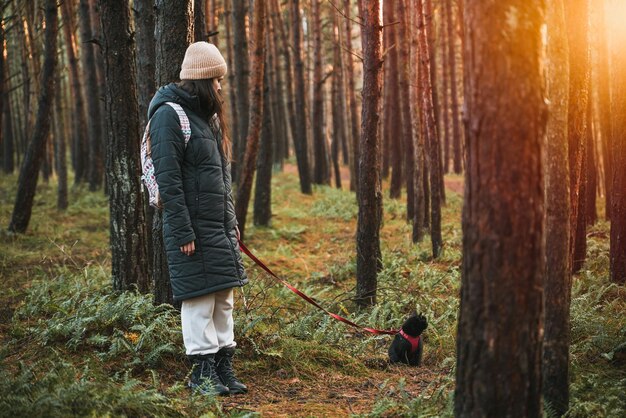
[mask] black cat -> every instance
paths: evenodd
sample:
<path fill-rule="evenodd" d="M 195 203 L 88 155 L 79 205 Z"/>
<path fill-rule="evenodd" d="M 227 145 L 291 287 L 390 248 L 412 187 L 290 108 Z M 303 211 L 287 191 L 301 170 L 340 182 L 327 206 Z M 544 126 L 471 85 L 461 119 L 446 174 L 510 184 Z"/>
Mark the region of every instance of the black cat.
<path fill-rule="evenodd" d="M 401 362 L 413 366 L 419 366 L 421 362 L 423 349 L 423 339 L 421 335 L 428 325 L 426 318 L 421 314 L 413 313 L 404 323 L 400 331 L 395 337 L 388 351 L 389 358 L 391 363 L 396 363 Z"/>

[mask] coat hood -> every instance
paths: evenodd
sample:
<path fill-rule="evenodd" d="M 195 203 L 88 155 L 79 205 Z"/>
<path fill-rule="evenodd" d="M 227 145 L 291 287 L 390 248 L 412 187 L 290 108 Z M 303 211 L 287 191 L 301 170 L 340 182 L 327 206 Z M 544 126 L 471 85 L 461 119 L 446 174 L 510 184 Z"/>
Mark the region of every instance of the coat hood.
<path fill-rule="evenodd" d="M 192 95 L 180 88 L 175 83 L 171 83 L 160 88 L 155 94 L 150 103 L 148 110 L 148 117 L 150 120 L 158 108 L 167 102 L 173 102 L 193 111 L 198 112 L 200 108 L 200 103 L 198 97 Z"/>

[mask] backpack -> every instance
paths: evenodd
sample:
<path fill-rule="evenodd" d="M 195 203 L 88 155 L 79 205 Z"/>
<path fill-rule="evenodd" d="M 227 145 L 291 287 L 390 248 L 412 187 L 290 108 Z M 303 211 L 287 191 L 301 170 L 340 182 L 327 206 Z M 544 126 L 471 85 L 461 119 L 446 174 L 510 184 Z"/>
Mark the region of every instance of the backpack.
<path fill-rule="evenodd" d="M 141 142 L 141 158 L 142 174 L 141 178 L 148 191 L 149 200 L 149 204 L 156 208 L 161 208 L 162 204 L 154 171 L 154 165 L 151 155 L 150 122 L 148 120 Z M 180 105 L 172 102 L 166 102 L 166 104 L 172 107 L 178 115 L 182 131 L 184 136 L 185 149 L 191 135 L 191 129 L 189 119 Z"/>

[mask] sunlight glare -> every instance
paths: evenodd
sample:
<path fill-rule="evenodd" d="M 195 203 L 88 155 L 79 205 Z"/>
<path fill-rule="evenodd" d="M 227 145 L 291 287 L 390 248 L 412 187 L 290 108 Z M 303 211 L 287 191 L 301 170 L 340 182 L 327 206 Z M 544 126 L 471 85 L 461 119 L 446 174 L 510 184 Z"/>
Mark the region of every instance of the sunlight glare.
<path fill-rule="evenodd" d="M 605 4 L 605 21 L 608 38 L 613 41 L 616 46 L 622 42 L 626 42 L 626 0 L 608 0 Z"/>

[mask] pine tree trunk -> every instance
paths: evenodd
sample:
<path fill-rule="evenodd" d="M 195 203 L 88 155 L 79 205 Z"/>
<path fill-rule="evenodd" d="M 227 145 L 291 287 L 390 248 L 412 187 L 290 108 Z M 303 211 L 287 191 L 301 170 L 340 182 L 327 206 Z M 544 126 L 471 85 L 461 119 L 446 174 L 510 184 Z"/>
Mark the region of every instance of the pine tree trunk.
<path fill-rule="evenodd" d="M 580 239 L 586 239 L 581 233 L 584 229 L 578 224 L 585 218 L 580 216 L 581 199 L 584 201 L 583 184 L 584 178 L 582 169 L 588 129 L 587 105 L 590 98 L 590 61 L 588 13 L 588 0 L 570 0 L 565 8 L 570 58 L 570 86 L 568 116 L 568 156 L 570 171 L 570 232 L 574 238 L 570 241 L 570 249 L 573 273 L 577 272 L 582 265 L 583 259 L 576 255 L 576 250 L 580 248 Z"/>
<path fill-rule="evenodd" d="M 404 140 L 403 129 L 406 125 L 404 125 L 401 98 L 401 87 L 399 83 L 399 76 L 400 71 L 399 62 L 399 53 L 400 49 L 406 49 L 400 47 L 400 41 L 398 35 L 398 25 L 387 26 L 382 36 L 389 35 L 388 58 L 389 58 L 388 75 L 384 78 L 388 84 L 385 85 L 385 90 L 389 89 L 389 100 L 385 103 L 385 107 L 389 110 L 388 126 L 385 124 L 385 132 L 389 132 L 390 138 L 391 158 L 390 162 L 391 172 L 391 179 L 389 197 L 395 199 L 400 198 L 404 181 L 403 152 L 403 144 Z M 383 2 L 385 24 L 390 24 L 396 21 L 394 2 Z"/>
<path fill-rule="evenodd" d="M 154 4 L 153 0 L 134 0 L 132 9 L 134 13 L 136 48 L 137 48 L 136 59 L 137 89 L 137 96 L 139 108 L 139 120 L 140 134 L 147 124 L 148 118 L 147 114 L 149 103 L 156 89 L 155 78 L 155 40 L 154 36 L 155 22 Z M 149 204 L 145 191 L 142 186 L 144 206 L 147 240 L 147 260 L 154 260 L 154 255 L 152 229 L 154 213 L 154 209 Z M 152 262 L 148 266 L 150 278 L 153 276 L 152 267 Z"/>
<path fill-rule="evenodd" d="M 3 107 L 3 111 L 1 116 L 3 119 L 2 127 L 3 131 L 3 169 L 4 173 L 9 174 L 13 173 L 14 169 L 14 140 L 15 138 L 13 128 L 11 104 L 9 98 L 9 94 L 6 92 L 6 99 Z"/>
<path fill-rule="evenodd" d="M 74 11 L 69 1 L 64 1 L 61 5 L 61 10 L 64 22 L 63 28 L 68 62 L 68 75 L 70 83 L 72 110 L 73 117 L 72 118 L 71 141 L 73 152 L 73 165 L 75 173 L 74 184 L 79 184 L 87 179 L 88 166 L 85 165 L 85 157 L 89 148 L 85 135 L 88 131 L 87 119 L 80 73 L 75 49 L 76 43 L 74 35 Z M 86 50 L 92 48 L 91 44 L 83 44 L 84 54 L 89 54 Z"/>
<path fill-rule="evenodd" d="M 87 126 L 88 140 L 88 155 L 87 178 L 90 190 L 97 190 L 101 184 L 102 174 L 102 170 L 101 163 L 103 150 L 101 146 L 102 142 L 101 121 L 99 98 L 99 91 L 96 66 L 95 49 L 95 44 L 91 42 L 94 38 L 91 24 L 91 20 L 89 0 L 80 0 L 79 9 L 79 18 L 81 37 L 81 59 L 84 84 L 84 92 L 87 103 Z"/>
<path fill-rule="evenodd" d="M 26 36 L 22 19 L 20 19 L 20 23 L 17 26 L 18 32 L 18 36 L 20 40 L 18 48 L 20 49 L 21 55 L 21 64 L 20 68 L 22 79 L 22 91 L 23 109 L 31 109 L 31 77 L 28 65 L 29 60 L 27 47 Z M 30 112 L 22 109 L 22 111 L 15 112 L 20 119 L 19 125 L 22 138 L 21 139 L 22 149 L 26 146 L 31 138 L 31 127 Z M 21 117 L 23 114 L 23 120 Z"/>
<path fill-rule="evenodd" d="M 350 0 L 344 0 L 344 13 L 348 18 L 344 19 L 345 27 L 345 36 L 346 62 L 346 66 L 348 102 L 350 113 L 350 120 L 352 147 L 350 171 L 350 190 L 358 193 L 358 180 L 360 177 L 358 173 L 359 168 L 360 154 L 359 147 L 360 143 L 359 120 L 358 108 L 355 91 L 354 70 L 354 58 L 352 55 L 352 27 L 350 18 Z"/>
<path fill-rule="evenodd" d="M 586 183 L 585 210 L 585 223 L 587 226 L 596 224 L 598 218 L 596 206 L 597 202 L 598 173 L 595 142 L 592 126 L 592 107 L 593 101 L 589 100 L 589 128 L 586 143 L 586 171 L 585 169 Z"/>
<path fill-rule="evenodd" d="M 149 103 L 156 89 L 155 78 L 155 40 L 154 36 L 155 24 L 155 20 L 154 9 L 152 0 L 134 0 L 133 6 L 135 27 L 135 35 L 137 51 L 136 57 L 137 85 L 140 127 L 145 127 L 147 123 L 147 115 Z"/>
<path fill-rule="evenodd" d="M 575 243 L 573 251 L 572 271 L 574 274 L 580 272 L 585 262 L 587 245 L 586 240 L 587 218 L 587 205 L 586 201 L 588 184 L 587 167 L 588 162 L 587 155 L 588 150 L 586 146 L 587 140 L 585 137 L 584 142 L 585 145 L 582 151 L 581 177 L 579 189 L 579 196 L 577 202 L 577 217 L 576 228 L 574 238 L 573 237 Z"/>
<path fill-rule="evenodd" d="M 5 46 L 5 39 L 4 18 L 0 23 L 0 106 L 0 153 L 2 157 L 2 165 L 4 173 L 12 173 L 13 169 L 13 152 L 12 135 L 6 135 L 7 130 L 4 126 L 4 122 L 5 108 L 9 107 L 6 80 L 6 75 Z"/>
<path fill-rule="evenodd" d="M 333 136 L 332 141 L 332 158 L 334 171 L 335 183 L 336 188 L 341 189 L 342 185 L 340 168 L 339 153 L 340 145 L 345 146 L 347 142 L 346 121 L 345 116 L 346 112 L 344 92 L 343 67 L 339 33 L 340 29 L 337 15 L 333 13 L 333 38 L 334 42 L 333 53 L 333 57 L 332 104 Z M 344 158 L 347 158 L 346 151 L 343 152 Z"/>
<path fill-rule="evenodd" d="M 184 5 L 166 0 L 155 0 L 155 43 L 156 47 L 155 64 L 155 81 L 158 87 L 179 79 L 180 66 L 183 60 L 187 45 L 192 42 L 193 30 L 192 0 L 186 0 Z M 156 305 L 164 303 L 174 304 L 163 238 L 163 214 L 161 210 L 155 210 L 153 218 L 152 231 L 153 258 L 152 263 L 154 294 L 154 301 Z"/>
<path fill-rule="evenodd" d="M 305 194 L 312 194 L 310 172 L 308 158 L 308 144 L 305 93 L 304 64 L 302 60 L 301 24 L 299 0 L 291 0 L 291 18 L 293 37 L 294 70 L 295 92 L 295 106 L 292 110 L 295 115 L 294 125 L 295 127 L 294 143 L 299 173 L 301 192 Z"/>
<path fill-rule="evenodd" d="M 398 45 L 400 54 L 399 67 L 399 82 L 400 88 L 399 95 L 402 117 L 402 134 L 405 173 L 407 192 L 407 221 L 413 220 L 415 207 L 414 198 L 414 174 L 415 164 L 413 146 L 413 139 L 414 135 L 410 101 L 410 95 L 411 85 L 409 72 L 410 70 L 410 32 L 412 27 L 409 24 L 406 5 L 404 1 L 399 1 L 396 3 L 399 23 L 398 28 Z"/>
<path fill-rule="evenodd" d="M 257 173 L 256 177 L 254 202 L 253 219 L 255 226 L 269 226 L 272 214 L 271 209 L 271 185 L 272 173 L 274 136 L 272 134 L 272 113 L 268 105 L 270 101 L 269 97 L 271 93 L 268 71 L 266 71 L 264 76 L 263 91 L 263 119 L 257 165 Z M 266 70 L 269 68 L 270 54 L 266 54 Z"/>
<path fill-rule="evenodd" d="M 261 126 L 264 110 L 263 87 L 265 60 L 265 11 L 264 2 L 258 1 L 254 5 L 254 15 L 253 32 L 254 48 L 252 65 L 255 70 L 251 84 L 251 106 L 254 111 L 250 113 L 249 129 L 246 141 L 246 148 L 240 175 L 240 179 L 235 204 L 235 213 L 239 224 L 240 238 L 244 240 L 248 205 L 250 199 L 253 179 L 255 171 L 261 131 Z"/>
<path fill-rule="evenodd" d="M 598 33 L 596 37 L 597 43 L 596 48 L 598 60 L 598 65 L 597 69 L 598 77 L 597 87 L 598 95 L 598 105 L 601 110 L 599 113 L 599 128 L 602 144 L 602 157 L 604 169 L 605 207 L 607 221 L 611 219 L 612 174 L 613 172 L 611 151 L 612 149 L 612 144 L 611 140 L 612 132 L 610 89 L 608 42 L 605 21 L 605 0 L 595 0 L 594 5 L 595 7 L 594 14 L 597 20 Z"/>
<path fill-rule="evenodd" d="M 542 149 L 545 131 L 545 105 L 544 98 L 541 27 L 544 23 L 545 3 L 522 0 L 484 0 L 468 3 L 465 7 L 466 38 L 464 55 L 466 68 L 465 89 L 467 132 L 467 160 L 464 210 L 463 215 L 463 252 L 461 302 L 458 329 L 455 404 L 455 416 L 528 417 L 541 417 L 541 335 L 543 311 L 542 279 L 544 272 L 543 216 L 544 184 L 542 162 Z"/>
<path fill-rule="evenodd" d="M 273 47 L 277 49 L 276 57 L 280 54 L 283 57 L 285 78 L 284 85 L 284 94 L 281 94 L 281 102 L 280 107 L 283 108 L 281 118 L 284 118 L 284 124 L 286 128 L 283 149 L 283 153 L 279 156 L 277 151 L 275 154 L 275 163 L 277 158 L 287 158 L 289 153 L 289 144 L 288 137 L 290 136 L 295 146 L 297 133 L 295 109 L 295 100 L 291 56 L 288 44 L 288 37 L 277 0 L 271 0 L 271 12 L 274 37 Z M 279 62 L 278 58 L 276 58 L 277 70 L 277 74 L 280 78 Z"/>
<path fill-rule="evenodd" d="M 439 151 L 440 147 L 436 130 L 436 126 L 434 116 L 434 107 L 432 99 L 432 86 L 430 76 L 430 62 L 428 42 L 428 34 L 429 26 L 426 21 L 426 0 L 419 0 L 418 13 L 418 27 L 420 63 L 422 67 L 420 80 L 422 96 L 421 100 L 424 124 L 426 134 L 425 141 L 429 144 L 428 149 L 429 173 L 431 201 L 430 210 L 432 251 L 434 259 L 440 256 L 442 247 L 441 220 L 441 164 Z"/>
<path fill-rule="evenodd" d="M 63 92 L 60 73 L 58 73 L 56 83 L 58 92 L 55 95 L 55 102 L 53 114 L 55 127 L 54 134 L 54 146 L 55 168 L 57 175 L 58 188 L 57 197 L 57 209 L 62 211 L 68 208 L 68 195 L 67 172 L 66 147 L 65 136 L 66 131 L 63 111 L 61 90 Z"/>
<path fill-rule="evenodd" d="M 324 82 L 322 65 L 321 16 L 320 0 L 312 0 L 312 27 L 314 56 L 313 73 L 313 95 L 312 118 L 312 126 L 314 149 L 314 157 L 315 161 L 313 182 L 316 184 L 330 184 L 330 173 L 328 161 L 328 155 L 326 143 L 325 126 L 324 97 Z"/>
<path fill-rule="evenodd" d="M 100 0 L 100 13 L 103 32 L 103 42 L 106 90 L 106 108 L 108 132 L 106 170 L 110 209 L 110 238 L 112 254 L 112 271 L 113 289 L 118 290 L 129 290 L 136 286 L 140 292 L 147 293 L 150 289 L 148 267 L 146 226 L 144 216 L 144 202 L 142 198 L 142 185 L 140 181 L 139 119 L 136 87 L 135 54 L 129 4 L 127 0 L 114 2 Z"/>
<path fill-rule="evenodd" d="M 363 57 L 363 97 L 362 118 L 359 160 L 358 202 L 359 206 L 357 225 L 357 274 L 356 301 L 359 306 L 369 306 L 376 304 L 377 274 L 381 262 L 380 241 L 380 227 L 382 215 L 382 193 L 380 177 L 381 160 L 379 131 L 382 72 L 382 23 L 380 19 L 380 0 L 373 0 L 362 4 L 361 16 L 363 24 L 361 28 Z"/>
<path fill-rule="evenodd" d="M 441 205 L 446 205 L 446 196 L 441 151 L 441 136 L 440 132 L 441 110 L 437 85 L 437 74 L 436 51 L 435 45 L 436 41 L 436 24 L 435 13 L 432 4 L 432 0 L 426 0 L 425 7 L 425 21 L 427 26 L 429 55 L 430 61 L 430 84 L 431 82 L 433 113 L 435 122 L 434 127 L 438 149 L 438 175 L 440 188 L 439 189 L 439 196 Z"/>
<path fill-rule="evenodd" d="M 613 170 L 612 176 L 610 258 L 610 269 L 611 281 L 622 285 L 626 284 L 626 36 L 623 30 L 614 35 L 613 44 L 615 51 L 612 63 L 613 80 L 612 87 L 612 105 L 611 109 L 612 123 L 612 130 L 611 151 L 613 158 L 612 164 Z M 626 4 L 620 3 L 622 17 L 626 12 Z"/>
<path fill-rule="evenodd" d="M 248 127 L 251 106 L 249 94 L 250 90 L 250 86 L 249 82 L 250 72 L 247 32 L 246 30 L 247 0 L 230 0 L 232 5 L 232 21 L 234 56 L 234 63 L 235 89 L 237 93 L 236 99 L 237 113 L 237 119 L 232 122 L 237 124 L 238 137 L 233 138 L 233 154 L 234 160 L 231 167 L 234 182 L 239 183 L 245 151 L 247 146 L 245 142 L 248 136 Z"/>
<path fill-rule="evenodd" d="M 6 100 L 7 94 L 5 94 L 6 88 L 6 77 L 5 45 L 5 39 L 4 20 L 3 16 L 0 20 L 0 93 L 0 158 L 3 162 L 3 167 L 5 162 L 4 153 L 5 149 L 4 144 L 4 131 L 2 127 L 4 121 L 3 120 L 4 109 L 6 105 Z"/>
<path fill-rule="evenodd" d="M 44 39 L 45 47 L 43 68 L 41 72 L 40 91 L 38 101 L 38 110 L 30 142 L 20 170 L 17 193 L 14 208 L 8 228 L 10 232 L 24 233 L 28 226 L 32 212 L 33 202 L 47 138 L 50 132 L 51 111 L 54 94 L 54 76 L 57 59 L 57 35 L 58 25 L 56 0 L 45 0 L 45 28 Z"/>
<path fill-rule="evenodd" d="M 559 417 L 566 413 L 569 403 L 569 362 L 571 283 L 571 268 L 569 247 L 570 235 L 569 212 L 569 183 L 563 179 L 569 179 L 568 156 L 568 144 L 569 58 L 565 21 L 563 0 L 547 2 L 547 18 L 548 26 L 547 53 L 550 58 L 547 69 L 547 97 L 551 105 L 547 123 L 545 195 L 546 261 L 543 283 L 544 287 L 544 335 L 542 359 L 542 391 L 544 400 Z"/>
<path fill-rule="evenodd" d="M 389 179 L 389 177 L 391 166 L 391 138 L 392 134 L 391 129 L 391 111 L 392 107 L 390 103 L 391 91 L 391 84 L 389 80 L 391 75 L 389 59 L 384 59 L 383 68 L 382 107 L 382 120 L 380 128 L 381 129 L 382 147 L 382 178 Z M 390 37 L 383 33 L 383 51 L 390 51 Z M 384 22 L 384 24 L 388 24 L 388 22 Z"/>
<path fill-rule="evenodd" d="M 448 36 L 448 57 L 450 76 L 450 90 L 452 117 L 452 140 L 454 160 L 453 161 L 453 168 L 455 173 L 458 174 L 462 172 L 462 144 L 461 146 L 462 135 L 460 127 L 459 102 L 457 87 L 457 79 L 456 44 L 454 10 L 452 0 L 445 0 L 446 4 L 447 14 L 446 13 Z"/>
<path fill-rule="evenodd" d="M 226 43 L 227 53 L 225 57 L 227 62 L 228 73 L 228 83 L 226 84 L 229 100 L 231 127 L 231 136 L 234 142 L 240 137 L 238 127 L 238 123 L 239 117 L 237 111 L 237 94 L 235 76 L 236 72 L 233 68 L 233 56 L 235 55 L 234 51 L 232 31 L 231 28 L 233 19 L 232 18 L 231 1 L 227 0 L 224 2 L 225 10 L 224 15 L 225 22 L 224 24 L 226 32 Z M 231 165 L 231 175 L 233 170 Z M 232 155 L 236 155 L 234 151 Z M 235 162 L 231 160 L 231 164 Z"/>
<path fill-rule="evenodd" d="M 271 19 L 268 19 L 268 24 L 271 24 L 268 49 L 269 53 L 272 71 L 274 75 L 271 86 L 276 86 L 270 89 L 270 97 L 272 97 L 272 113 L 276 122 L 273 126 L 275 132 L 274 137 L 273 158 L 273 162 L 282 168 L 284 159 L 288 157 L 289 129 L 287 121 L 284 80 L 280 63 L 280 55 L 278 50 L 279 38 L 279 31 L 276 26 L 278 10 L 272 7 L 273 2 L 266 6 L 268 15 L 271 13 Z"/>
<path fill-rule="evenodd" d="M 448 36 L 448 30 L 447 19 L 448 13 L 447 8 L 448 4 L 444 1 L 441 6 L 442 10 L 441 25 L 441 41 L 443 50 L 441 54 L 442 60 L 442 84 L 441 88 L 442 92 L 442 129 L 440 137 L 443 139 L 443 172 L 446 174 L 450 173 L 451 150 L 450 141 L 450 132 L 452 128 L 450 118 L 450 99 L 449 88 L 450 66 L 454 64 L 450 62 L 448 50 L 448 44 L 450 40 Z"/>
<path fill-rule="evenodd" d="M 97 4 L 97 0 L 90 0 L 90 14 L 93 40 L 97 42 L 94 46 L 94 52 L 96 71 L 96 77 L 98 89 L 98 104 L 100 108 L 99 114 L 100 130 L 100 146 L 101 153 L 96 156 L 99 169 L 98 183 L 93 190 L 99 188 L 102 184 L 104 178 L 104 193 L 108 195 L 107 185 L 103 170 L 104 169 L 106 148 L 105 139 L 107 135 L 107 121 L 105 115 L 106 111 L 105 96 L 104 58 L 102 45 L 102 32 L 99 6 Z"/>
<path fill-rule="evenodd" d="M 207 23 L 205 13 L 206 6 L 207 0 L 194 0 L 194 42 L 203 41 L 208 41 Z"/>
<path fill-rule="evenodd" d="M 421 90 L 418 86 L 419 82 L 418 48 L 419 44 L 418 35 L 418 14 L 415 0 L 411 0 L 410 15 L 411 38 L 410 55 L 410 78 L 411 82 L 410 97 L 410 109 L 413 134 L 413 156 L 415 167 L 413 171 L 414 181 L 414 202 L 412 240 L 414 243 L 421 242 L 424 237 L 424 232 L 426 213 L 426 198 L 424 180 L 426 176 L 425 166 L 423 163 L 425 157 L 423 137 L 421 134 L 420 111 L 420 101 L 419 99 Z"/>

